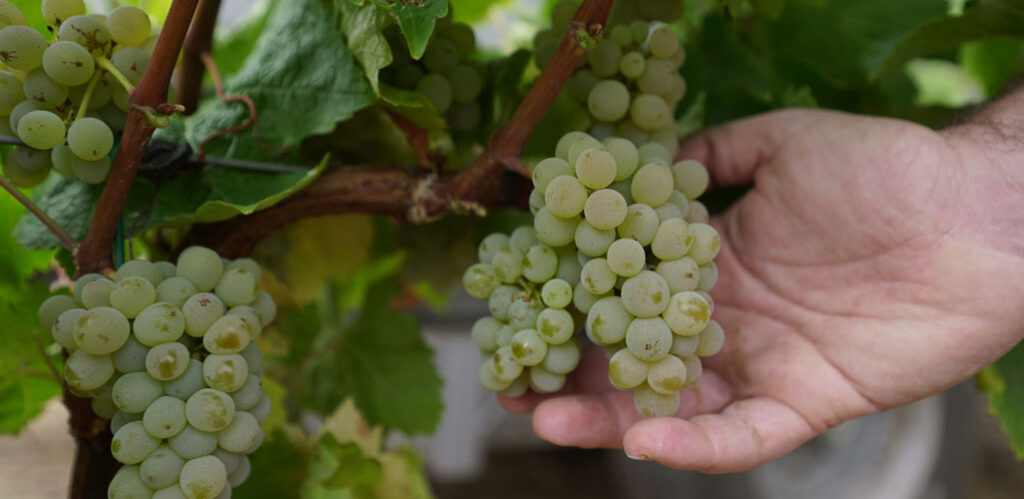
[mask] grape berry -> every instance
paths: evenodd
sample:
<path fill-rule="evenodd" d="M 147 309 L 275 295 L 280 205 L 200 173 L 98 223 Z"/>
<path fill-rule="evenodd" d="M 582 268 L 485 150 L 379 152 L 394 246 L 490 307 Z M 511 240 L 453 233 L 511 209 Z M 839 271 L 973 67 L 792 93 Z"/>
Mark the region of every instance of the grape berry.
<path fill-rule="evenodd" d="M 127 261 L 110 278 L 99 274 L 85 274 L 75 283 L 73 295 L 54 295 L 40 306 L 39 321 L 69 353 L 64 369 L 64 380 L 75 395 L 91 398 L 95 415 L 111 420 L 113 457 L 124 464 L 108 488 L 109 499 L 151 497 L 202 499 L 230 497 L 230 488 L 242 484 L 250 471 L 247 455 L 258 448 L 264 436 L 260 424 L 270 413 L 270 401 L 261 386 L 262 354 L 254 340 L 274 318 L 277 310 L 271 297 L 258 289 L 260 266 L 250 259 L 227 261 L 210 249 L 195 246 L 183 251 L 176 265 L 167 262 Z"/>

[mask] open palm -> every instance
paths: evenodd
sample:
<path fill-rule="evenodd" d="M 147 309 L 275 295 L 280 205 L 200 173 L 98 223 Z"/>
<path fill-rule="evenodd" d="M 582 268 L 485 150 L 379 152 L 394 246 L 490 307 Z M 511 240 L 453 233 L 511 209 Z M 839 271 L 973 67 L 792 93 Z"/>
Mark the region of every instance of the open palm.
<path fill-rule="evenodd" d="M 717 472 L 747 469 L 774 458 L 847 419 L 905 404 L 948 388 L 991 363 L 1023 337 L 1020 308 L 1024 295 L 1024 244 L 1016 239 L 1024 224 L 1018 205 L 1022 189 L 965 138 L 952 133 L 941 134 L 906 122 L 817 111 L 782 111 L 718 127 L 685 143 L 679 155 L 706 163 L 717 186 L 753 183 L 753 188 L 734 207 L 712 221 L 723 238 L 714 316 L 726 331 L 726 348 L 706 362 L 705 375 L 696 386 L 684 391 L 678 417 L 639 420 L 629 393 L 617 392 L 607 383 L 607 363 L 600 351 L 590 351 L 564 391 L 556 395 L 502 401 L 511 410 L 534 411 L 534 427 L 539 436 L 559 444 L 587 447 L 623 447 L 631 457 L 654 460 L 678 468 Z"/>

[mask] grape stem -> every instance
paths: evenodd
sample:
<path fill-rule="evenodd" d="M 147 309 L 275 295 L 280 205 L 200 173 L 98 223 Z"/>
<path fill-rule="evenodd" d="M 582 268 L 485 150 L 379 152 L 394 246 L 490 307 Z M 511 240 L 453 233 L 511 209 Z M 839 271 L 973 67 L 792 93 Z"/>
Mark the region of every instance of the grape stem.
<path fill-rule="evenodd" d="M 187 114 L 191 114 L 197 109 L 201 93 L 205 65 L 201 54 L 210 54 L 213 47 L 213 34 L 221 3 L 221 0 L 201 0 L 196 12 L 194 21 L 185 39 L 182 51 L 182 56 L 175 78 L 175 85 L 178 103 L 184 106 Z"/>
<path fill-rule="evenodd" d="M 0 177 L 0 185 L 13 197 L 26 208 L 26 210 L 34 215 L 58 240 L 61 244 L 73 254 L 77 251 L 78 245 L 76 241 L 55 221 L 50 217 L 37 205 L 29 198 L 8 182 L 6 178 Z"/>
<path fill-rule="evenodd" d="M 612 0 L 585 0 L 574 16 L 554 55 L 512 116 L 496 133 L 488 146 L 469 167 L 457 173 L 437 173 L 431 170 L 369 165 L 330 169 L 304 190 L 271 208 L 224 222 L 194 225 L 186 242 L 206 245 L 229 257 L 245 255 L 265 236 L 290 223 L 304 218 L 339 213 L 371 213 L 388 215 L 399 221 L 422 223 L 439 219 L 465 207 L 526 206 L 531 183 L 528 179 L 528 171 L 520 159 L 524 145 L 548 110 L 559 92 L 586 56 L 588 37 L 600 36 L 612 5 Z"/>
<path fill-rule="evenodd" d="M 93 76 L 88 85 L 81 100 L 77 114 L 74 121 L 77 121 L 85 117 L 91 100 L 91 98 L 99 81 L 102 76 L 102 72 L 97 71 Z"/>
<path fill-rule="evenodd" d="M 123 87 L 129 94 L 133 93 L 136 87 L 120 72 L 109 59 L 103 56 L 95 57 L 95 59 L 98 65 L 113 76 Z"/>

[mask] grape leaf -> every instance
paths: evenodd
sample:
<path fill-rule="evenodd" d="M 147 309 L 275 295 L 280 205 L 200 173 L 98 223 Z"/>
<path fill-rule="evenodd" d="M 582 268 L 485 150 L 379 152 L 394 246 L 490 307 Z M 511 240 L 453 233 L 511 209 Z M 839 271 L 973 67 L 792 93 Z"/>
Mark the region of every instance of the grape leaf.
<path fill-rule="evenodd" d="M 360 6 L 355 5 L 349 0 L 335 0 L 335 4 L 341 12 L 340 17 L 339 28 L 345 37 L 347 44 L 356 59 L 362 66 L 365 74 L 375 92 L 380 93 L 379 85 L 379 71 L 392 62 L 392 54 L 388 42 L 382 34 L 382 29 L 393 21 L 386 10 L 375 4 L 367 2 Z"/>
<path fill-rule="evenodd" d="M 986 96 L 993 96 L 1014 76 L 1024 71 L 1024 44 L 1021 40 L 1005 39 L 994 39 L 967 43 L 960 48 L 959 59 L 966 72 L 983 84 Z"/>
<path fill-rule="evenodd" d="M 399 26 L 408 43 L 410 54 L 413 58 L 418 59 L 423 55 L 430 37 L 434 30 L 437 18 L 444 17 L 448 12 L 448 0 L 424 0 L 413 2 L 382 2 L 378 0 L 378 4 L 386 5 L 396 19 Z"/>
<path fill-rule="evenodd" d="M 381 479 L 382 470 L 379 462 L 366 456 L 356 443 L 339 443 L 335 437 L 328 433 L 321 437 L 314 448 L 309 464 L 308 476 L 301 491 L 301 498 L 306 499 L 340 499 L 344 498 L 371 499 Z"/>
<path fill-rule="evenodd" d="M 275 0 L 267 2 L 256 3 L 251 6 L 246 16 L 232 26 L 227 34 L 215 37 L 214 49 L 212 53 L 218 69 L 223 77 L 229 77 L 237 72 L 242 66 L 264 30 L 271 13 L 279 2 Z"/>
<path fill-rule="evenodd" d="M 296 491 L 300 489 L 306 478 L 309 459 L 306 441 L 295 442 L 283 431 L 279 429 L 270 434 L 258 451 L 249 455 L 251 470 L 249 478 L 240 486 L 232 491 L 235 497 L 291 498 L 296 496 Z"/>
<path fill-rule="evenodd" d="M 981 372 L 978 377 L 978 387 L 989 396 L 989 410 L 999 418 L 1002 427 L 1009 437 L 1010 444 L 1019 459 L 1024 459 L 1024 343 L 1019 343 L 1003 357 Z"/>
<path fill-rule="evenodd" d="M 209 167 L 200 172 L 179 175 L 163 183 L 157 193 L 155 183 L 147 179 L 137 179 L 130 192 L 124 215 L 127 227 L 135 224 L 136 233 L 155 226 L 220 221 L 242 214 L 247 214 L 270 207 L 305 187 L 321 174 L 327 163 L 327 157 L 320 164 L 306 172 L 288 173 L 265 173 L 215 167 Z M 103 186 L 88 186 L 78 180 L 52 175 L 33 195 L 34 201 L 73 237 L 79 239 L 85 237 Z M 27 248 L 53 248 L 59 245 L 55 237 L 33 216 L 25 214 L 15 227 L 14 237 Z"/>
<path fill-rule="evenodd" d="M 750 0 L 754 8 L 759 14 L 772 18 L 778 18 L 782 13 L 786 4 L 786 0 Z"/>
<path fill-rule="evenodd" d="M 292 291 L 293 299 L 302 304 L 313 302 L 321 295 L 328 282 L 341 282 L 353 277 L 359 268 L 368 260 L 373 240 L 373 229 L 369 215 L 336 215 L 300 220 L 287 229 L 289 248 L 284 261 L 284 275 Z"/>
<path fill-rule="evenodd" d="M 339 11 L 325 6 L 317 0 L 296 0 L 279 3 L 272 13 L 258 42 L 238 73 L 225 82 L 226 93 L 248 95 L 257 108 L 261 119 L 249 129 L 212 140 L 207 147 L 207 152 L 216 156 L 268 160 L 278 157 L 282 148 L 293 148 L 308 136 L 330 132 L 337 122 L 347 119 L 357 111 L 374 103 L 376 95 L 338 31 Z M 189 142 L 194 145 L 216 132 L 242 123 L 250 115 L 247 107 L 238 103 L 207 101 L 189 121 L 188 132 Z"/>

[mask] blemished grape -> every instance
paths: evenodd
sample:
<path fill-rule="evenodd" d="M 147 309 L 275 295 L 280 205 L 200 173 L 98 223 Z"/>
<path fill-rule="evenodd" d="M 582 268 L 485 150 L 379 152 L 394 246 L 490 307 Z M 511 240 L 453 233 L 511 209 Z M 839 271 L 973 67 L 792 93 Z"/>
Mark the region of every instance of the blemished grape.
<path fill-rule="evenodd" d="M 226 427 L 231 421 L 235 413 L 234 401 L 225 393 L 216 389 L 206 388 L 200 390 L 191 396 L 186 403 L 186 414 L 190 425 L 194 426 L 197 430 L 209 432 L 216 432 Z"/>
<path fill-rule="evenodd" d="M 23 83 L 23 91 L 26 99 L 30 100 L 38 106 L 52 109 L 64 103 L 68 96 L 68 87 L 64 85 L 57 83 L 50 79 L 42 69 L 36 68 L 31 71 L 27 74 Z"/>
<path fill-rule="evenodd" d="M 68 145 L 76 156 L 86 161 L 95 161 L 107 157 L 113 146 L 113 133 L 107 125 L 99 119 L 86 117 L 77 120 L 67 129 L 67 139 Z"/>
<path fill-rule="evenodd" d="M 185 403 L 181 400 L 171 396 L 161 396 L 146 408 L 142 421 L 147 433 L 156 438 L 165 439 L 178 434 L 186 426 Z"/>
<path fill-rule="evenodd" d="M 602 295 L 610 291 L 615 286 L 616 276 L 605 258 L 594 258 L 584 264 L 581 273 L 581 283 L 586 291 L 595 295 Z"/>
<path fill-rule="evenodd" d="M 523 259 L 523 276 L 529 280 L 536 283 L 543 283 L 551 279 L 557 271 L 558 257 L 554 250 L 547 246 L 541 245 L 533 245 L 527 252 Z"/>
<path fill-rule="evenodd" d="M 189 352 L 187 347 L 180 343 L 176 342 L 170 342 L 157 345 L 151 348 L 147 354 L 145 363 L 148 375 L 158 380 L 165 381 L 172 380 L 182 375 L 189 365 Z"/>
<path fill-rule="evenodd" d="M 674 333 L 685 336 L 693 335 L 702 331 L 708 323 L 711 314 L 708 302 L 697 292 L 689 291 L 684 291 L 674 294 L 671 298 L 664 312 L 664 319 Z"/>
<path fill-rule="evenodd" d="M 216 456 L 208 455 L 187 461 L 183 467 L 179 479 L 179 483 L 186 496 L 193 499 L 215 499 L 227 485 L 227 473 L 224 464 Z"/>
<path fill-rule="evenodd" d="M 591 114 L 600 121 L 613 122 L 625 116 L 630 107 L 630 96 L 627 87 L 617 80 L 604 80 L 593 86 L 587 98 L 588 108 Z"/>
<path fill-rule="evenodd" d="M 98 307 L 90 310 L 77 319 L 74 331 L 75 343 L 84 351 L 94 355 L 109 355 L 121 348 L 128 339 L 130 334 L 130 325 L 125 316 L 117 310 L 107 307 Z"/>
<path fill-rule="evenodd" d="M 638 317 L 654 317 L 662 313 L 668 305 L 670 296 L 667 283 L 660 275 L 652 271 L 643 271 L 638 275 L 628 278 L 622 286 L 622 300 L 625 307 L 630 313 Z"/>
<path fill-rule="evenodd" d="M 132 421 L 121 427 L 114 435 L 111 445 L 112 455 L 119 461 L 128 465 L 140 463 L 159 447 L 161 441 L 147 432 L 142 421 Z"/>
<path fill-rule="evenodd" d="M 53 81 L 70 87 L 85 84 L 93 75 L 95 68 L 95 63 L 89 51 L 77 43 L 68 41 L 59 41 L 46 48 L 42 58 L 42 66 L 46 73 Z"/>
<path fill-rule="evenodd" d="M 29 146 L 35 149 L 42 150 L 52 149 L 64 141 L 65 133 L 64 121 L 59 116 L 49 111 L 37 110 L 28 112 L 18 122 L 17 132 L 19 137 Z"/>
<path fill-rule="evenodd" d="M 541 293 L 542 299 L 545 305 L 552 308 L 561 309 L 566 307 L 572 302 L 572 285 L 566 281 L 562 279 L 555 278 L 547 281 L 543 286 Z"/>
<path fill-rule="evenodd" d="M 587 334 L 600 344 L 609 345 L 617 343 L 624 339 L 628 328 L 634 317 L 623 307 L 622 298 L 616 296 L 610 296 L 599 299 L 589 309 L 586 322 Z"/>
<path fill-rule="evenodd" d="M 47 22 L 55 26 L 61 25 L 63 21 L 78 15 L 84 15 L 86 11 L 83 0 L 43 0 L 41 7 L 43 15 Z"/>
<path fill-rule="evenodd" d="M 134 318 L 146 308 L 155 302 L 156 294 L 154 286 L 144 278 L 136 276 L 132 276 L 115 283 L 111 289 L 109 297 L 111 306 L 119 311 L 129 318 Z"/>
<path fill-rule="evenodd" d="M 0 29 L 0 61 L 10 68 L 21 71 L 29 71 L 41 65 L 43 60 L 43 56 L 48 47 L 48 43 L 41 33 L 30 27 L 22 25 L 11 25 Z"/>
<path fill-rule="evenodd" d="M 141 8 L 130 6 L 121 6 L 107 14 L 106 25 L 111 37 L 116 43 L 129 47 L 139 46 L 149 37 L 152 27 L 148 16 Z"/>
<path fill-rule="evenodd" d="M 176 484 L 185 461 L 180 457 L 167 445 L 162 445 L 150 454 L 139 466 L 139 474 L 146 486 L 153 489 L 162 489 Z"/>
<path fill-rule="evenodd" d="M 126 78 L 132 85 L 137 85 L 141 79 L 145 69 L 149 61 L 149 56 L 146 52 L 134 47 L 123 47 L 111 56 L 110 61 Z"/>
<path fill-rule="evenodd" d="M 84 47 L 92 54 L 97 56 L 101 55 L 111 40 L 109 32 L 104 24 L 91 16 L 83 15 L 76 15 L 66 19 L 60 26 L 58 34 L 60 40 L 74 42 Z"/>
<path fill-rule="evenodd" d="M 636 388 L 646 381 L 649 374 L 650 368 L 649 364 L 641 360 L 634 355 L 626 348 L 622 348 L 613 354 L 609 361 L 609 379 L 614 386 L 621 390 L 626 390 Z"/>
<path fill-rule="evenodd" d="M 652 253 L 658 258 L 664 260 L 675 260 L 684 257 L 690 249 L 694 241 L 694 237 L 691 232 L 688 224 L 680 218 L 675 218 L 666 220 L 661 223 L 651 244 Z"/>
<path fill-rule="evenodd" d="M 676 293 L 683 291 L 691 291 L 696 290 L 701 280 L 701 271 L 697 264 L 690 257 L 684 257 L 676 260 L 663 261 L 658 264 L 655 271 L 664 278 L 669 287 L 671 293 Z"/>
<path fill-rule="evenodd" d="M 647 385 L 644 384 L 634 390 L 634 403 L 639 413 L 645 417 L 665 417 L 674 415 L 678 411 L 680 402 L 678 392 L 667 395 L 660 394 Z"/>
<path fill-rule="evenodd" d="M 209 327 L 203 338 L 203 346 L 211 353 L 223 354 L 240 352 L 249 344 L 255 335 L 252 325 L 241 316 L 236 314 L 227 314 L 220 318 Z"/>
<path fill-rule="evenodd" d="M 112 359 L 107 355 L 94 355 L 82 350 L 74 350 L 64 364 L 64 379 L 70 388 L 82 391 L 93 390 L 102 386 L 113 377 L 115 371 Z"/>
<path fill-rule="evenodd" d="M 216 295 L 211 293 L 198 293 L 187 299 L 182 308 L 185 317 L 186 327 L 186 333 L 194 337 L 201 337 L 208 330 L 210 326 L 224 315 L 225 311 L 224 305 Z"/>
<path fill-rule="evenodd" d="M 629 351 L 640 360 L 651 362 L 660 360 L 666 356 L 671 348 L 673 335 L 665 320 L 659 317 L 651 318 L 637 318 L 632 321 L 626 333 L 625 340 Z"/>
<path fill-rule="evenodd" d="M 699 265 L 703 265 L 712 261 L 718 253 L 721 247 L 721 241 L 717 232 L 713 227 L 704 223 L 693 223 L 689 225 L 689 229 L 693 237 L 693 244 L 690 248 L 687 254 Z"/>

